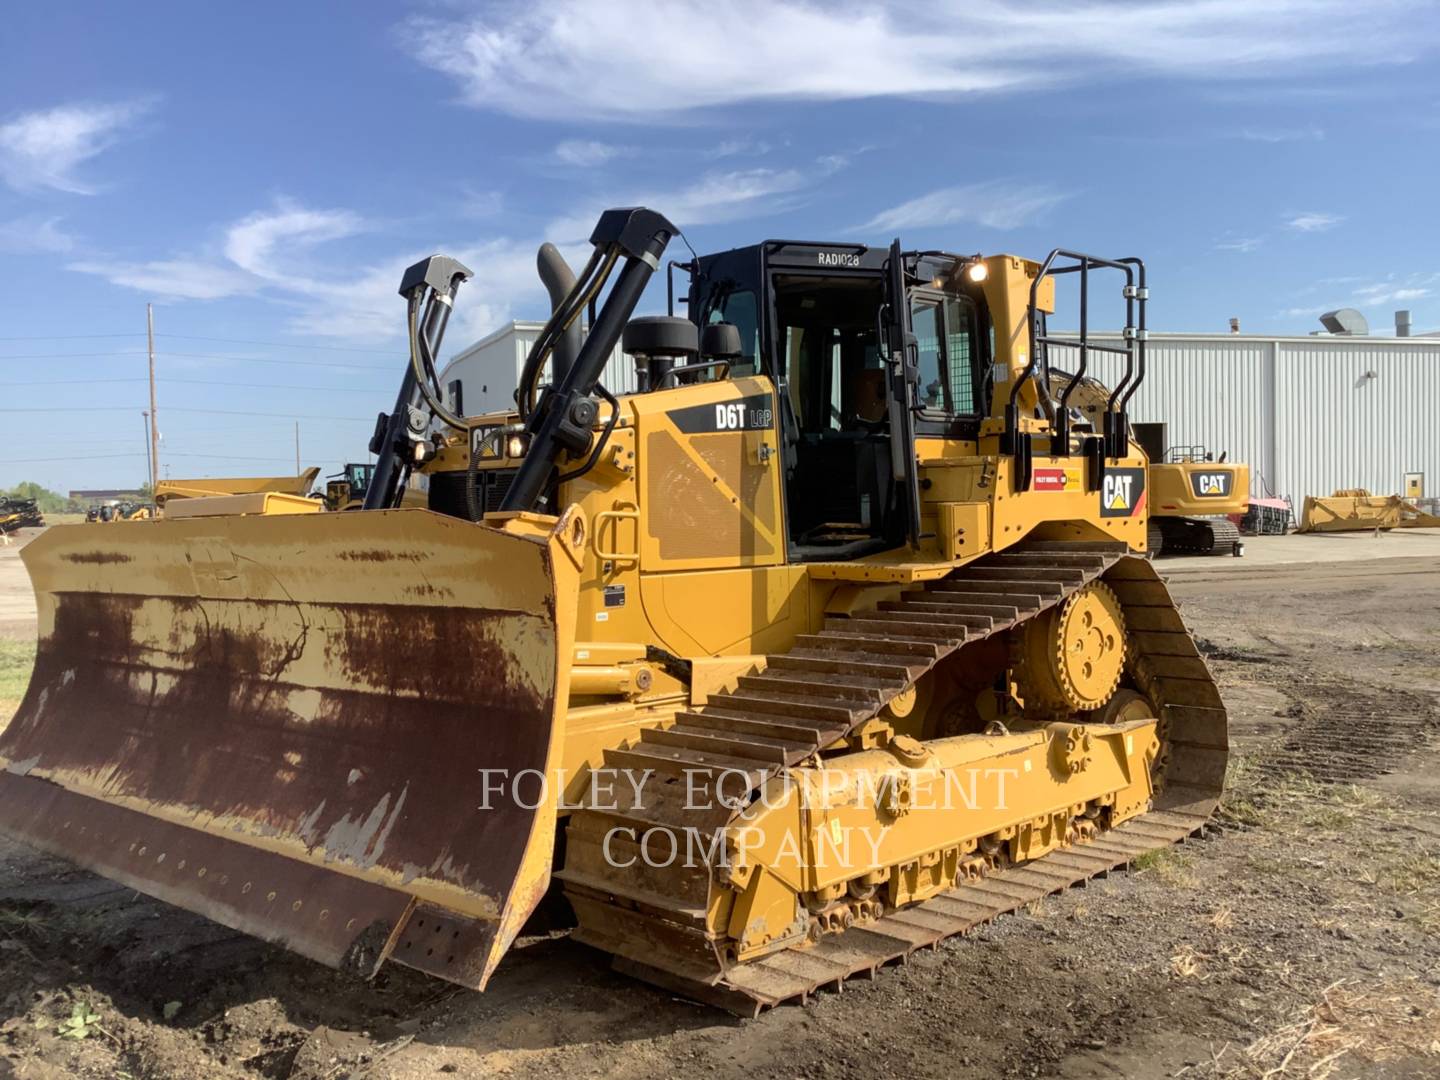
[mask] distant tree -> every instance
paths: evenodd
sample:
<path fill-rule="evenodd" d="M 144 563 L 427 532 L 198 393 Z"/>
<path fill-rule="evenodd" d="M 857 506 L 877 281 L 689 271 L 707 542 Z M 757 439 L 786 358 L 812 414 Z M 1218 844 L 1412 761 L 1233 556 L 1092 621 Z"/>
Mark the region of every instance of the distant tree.
<path fill-rule="evenodd" d="M 83 512 L 84 505 L 34 482 L 20 482 L 0 495 L 16 499 L 34 499 L 41 513 L 62 513 Z"/>

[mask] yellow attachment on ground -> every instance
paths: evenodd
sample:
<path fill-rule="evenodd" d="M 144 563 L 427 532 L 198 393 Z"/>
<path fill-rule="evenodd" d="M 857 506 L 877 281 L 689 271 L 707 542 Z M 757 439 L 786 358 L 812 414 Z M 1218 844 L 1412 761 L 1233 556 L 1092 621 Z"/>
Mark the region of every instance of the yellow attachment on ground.
<path fill-rule="evenodd" d="M 268 492 L 175 499 L 165 506 L 165 516 L 170 519 L 243 515 L 289 515 L 318 513 L 325 508 L 321 501 L 303 496 Z"/>
<path fill-rule="evenodd" d="M 1440 528 L 1440 516 L 1428 514 L 1398 495 L 1376 497 L 1363 489 L 1344 489 L 1329 497 L 1306 496 L 1298 529 L 1301 533 L 1382 530 L 1398 528 Z"/>
<path fill-rule="evenodd" d="M 155 503 L 163 508 L 172 500 L 176 502 L 185 499 L 264 492 L 273 492 L 297 496 L 308 495 L 320 471 L 318 467 L 311 467 L 294 476 L 258 477 L 230 477 L 162 480 L 155 487 Z"/>
<path fill-rule="evenodd" d="M 1028 623 L 1018 643 L 1018 679 L 1028 713 L 1063 713 L 1100 708 L 1112 697 L 1125 667 L 1125 626 L 1121 606 L 1113 591 L 1105 583 L 1092 583 Z"/>

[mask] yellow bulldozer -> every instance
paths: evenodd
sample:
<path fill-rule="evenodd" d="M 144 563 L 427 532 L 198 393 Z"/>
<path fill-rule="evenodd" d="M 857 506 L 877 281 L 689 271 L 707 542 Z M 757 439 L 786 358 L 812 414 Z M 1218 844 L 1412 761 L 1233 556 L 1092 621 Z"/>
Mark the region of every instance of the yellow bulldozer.
<path fill-rule="evenodd" d="M 379 417 L 362 511 L 287 516 L 213 511 L 119 530 L 54 527 L 23 550 L 39 603 L 39 648 L 29 690 L 0 739 L 0 825 L 24 839 L 131 886 L 330 964 L 369 975 L 389 960 L 480 990 L 546 893 L 563 891 L 580 941 L 610 952 L 619 968 L 679 994 L 747 1014 L 830 987 L 1197 832 L 1215 807 L 1227 763 L 1226 709 L 1165 587 L 1146 558 L 1147 459 L 1129 435 L 1124 408 L 1147 374 L 1144 263 L 1057 250 L 1043 261 L 840 243 L 769 241 L 668 266 L 689 276 L 688 316 L 631 317 L 677 229 L 656 211 L 627 207 L 602 214 L 578 278 L 547 244 L 539 258 L 554 310 L 523 367 L 515 413 L 467 418 L 447 409 L 435 362 L 466 267 L 434 255 L 403 276 L 411 354 L 393 411 Z M 1125 382 L 1099 424 L 1077 422 L 1046 388 L 1045 349 L 1063 342 L 1042 327 L 1060 281 L 1112 296 L 1125 315 Z M 637 366 L 640 390 L 617 397 L 602 384 L 607 360 L 620 342 Z M 401 505 L 423 486 L 428 507 Z"/>

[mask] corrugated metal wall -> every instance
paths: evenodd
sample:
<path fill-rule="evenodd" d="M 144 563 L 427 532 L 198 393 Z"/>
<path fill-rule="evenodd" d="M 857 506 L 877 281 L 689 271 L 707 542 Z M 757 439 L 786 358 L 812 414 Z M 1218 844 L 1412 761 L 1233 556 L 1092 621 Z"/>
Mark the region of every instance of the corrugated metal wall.
<path fill-rule="evenodd" d="M 1328 494 L 1338 487 L 1364 487 L 1379 495 L 1400 492 L 1405 472 L 1424 472 L 1427 495 L 1440 495 L 1440 341 L 1413 340 L 1403 345 L 1360 339 L 1315 339 L 1310 342 L 1281 341 L 1276 372 L 1276 438 L 1282 452 L 1284 477 L 1294 494 Z"/>
<path fill-rule="evenodd" d="M 458 353 L 445 367 L 440 376 L 442 385 L 448 389 L 449 383 L 459 378 L 463 385 L 463 406 L 470 415 L 513 409 L 515 391 L 529 351 L 542 328 L 541 324 L 515 322 L 488 338 Z M 601 382 L 616 395 L 635 392 L 635 364 L 616 347 Z M 548 381 L 548 364 L 541 381 Z"/>
<path fill-rule="evenodd" d="M 1427 494 L 1440 495 L 1440 340 L 1309 337 L 1272 339 L 1248 336 L 1156 335 L 1149 340 L 1149 377 L 1130 403 L 1132 420 L 1167 422 L 1170 445 L 1202 444 L 1251 465 L 1253 494 L 1289 496 L 1298 503 L 1305 495 L 1328 494 L 1337 488 L 1364 487 L 1380 495 L 1400 492 L 1405 472 L 1424 472 Z M 1090 373 L 1113 386 L 1124 367 L 1117 358 L 1092 356 Z M 1053 364 L 1074 369 L 1074 350 L 1052 351 Z"/>
<path fill-rule="evenodd" d="M 1289 496 L 1298 504 L 1305 495 L 1328 494 L 1337 488 L 1364 487 L 1380 495 L 1400 492 L 1405 472 L 1424 472 L 1427 496 L 1440 496 L 1440 339 L 1291 338 L 1215 335 L 1154 335 L 1149 342 L 1149 376 L 1130 403 L 1132 420 L 1166 422 L 1170 445 L 1201 445 L 1251 465 L 1253 494 Z M 445 370 L 442 380 L 463 379 L 466 412 L 474 413 L 508 408 L 526 356 L 540 329 L 539 323 L 515 323 L 494 338 L 461 353 Z M 605 371 L 604 384 L 616 395 L 635 391 L 634 362 L 617 349 Z M 1119 358 L 1092 353 L 1090 373 L 1113 387 L 1124 368 Z M 1074 350 L 1052 349 L 1052 364 L 1074 370 Z M 1096 341 L 1115 345 L 1115 339 L 1096 336 Z"/>

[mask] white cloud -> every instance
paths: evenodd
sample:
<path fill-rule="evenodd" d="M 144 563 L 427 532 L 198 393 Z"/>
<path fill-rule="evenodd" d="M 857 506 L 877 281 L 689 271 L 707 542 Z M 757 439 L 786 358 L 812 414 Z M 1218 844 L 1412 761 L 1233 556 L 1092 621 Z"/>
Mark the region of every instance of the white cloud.
<path fill-rule="evenodd" d="M 1401 304 L 1434 296 L 1440 283 L 1440 272 L 1417 272 L 1399 276 L 1391 274 L 1381 279 L 1368 279 L 1357 276 L 1347 276 L 1322 280 L 1315 286 L 1308 287 L 1301 292 L 1322 292 L 1331 299 L 1325 304 L 1283 309 L 1279 314 L 1288 317 L 1317 316 L 1323 312 L 1343 307 L 1378 308 L 1394 304 Z"/>
<path fill-rule="evenodd" d="M 1228 236 L 1215 244 L 1215 249 L 1223 251 L 1231 251 L 1239 253 L 1249 253 L 1254 251 L 1262 245 L 1265 239 L 1263 236 L 1246 237 L 1238 236 Z"/>
<path fill-rule="evenodd" d="M 517 305 L 542 308 L 546 297 L 534 263 L 541 237 L 439 238 L 435 247 L 421 247 L 338 272 L 333 258 L 321 269 L 315 248 L 355 235 L 368 227 L 362 216 L 345 209 L 313 209 L 283 199 L 224 228 L 219 253 L 142 262 L 94 259 L 73 263 L 70 269 L 102 276 L 114 283 L 158 296 L 205 300 L 252 293 L 295 310 L 289 328 L 296 332 L 356 341 L 393 339 L 404 332 L 403 305 L 395 294 L 404 268 L 438 248 L 474 269 L 475 277 L 465 287 L 453 321 L 452 342 L 474 340 L 509 318 Z M 586 241 L 601 210 L 614 205 L 654 205 L 682 227 L 728 221 L 778 210 L 794 202 L 815 177 L 797 170 L 755 169 L 711 173 L 675 190 L 635 189 L 611 192 L 609 198 L 576 208 L 575 215 L 551 222 L 543 233 L 577 269 L 590 254 Z"/>
<path fill-rule="evenodd" d="M 466 186 L 462 190 L 457 210 L 462 216 L 473 219 L 480 219 L 492 217 L 500 213 L 505 205 L 505 197 L 503 192 L 497 190 L 481 189 Z"/>
<path fill-rule="evenodd" d="M 761 156 L 770 152 L 772 148 L 768 142 L 747 138 L 724 140 L 714 147 L 701 152 L 703 157 L 711 161 L 734 156 Z"/>
<path fill-rule="evenodd" d="M 243 270 L 262 278 L 271 279 L 285 276 L 273 266 L 272 260 L 276 246 L 282 246 L 285 256 L 293 259 L 296 253 L 320 243 L 352 236 L 366 228 L 361 218 L 347 210 L 310 210 L 283 199 L 274 211 L 259 211 L 230 227 L 225 242 L 225 256 Z"/>
<path fill-rule="evenodd" d="M 1405 61 L 1435 46 L 1436 24 L 1425 19 L 1426 0 L 1376 0 L 1360 6 L 1343 0 L 1189 0 L 1094 0 L 1081 4 L 1011 0 L 899 0 L 885 6 L 850 0 L 821 5 L 807 0 L 668 0 L 613 0 L 603 5 L 584 0 L 514 0 L 448 17 L 411 19 L 400 30 L 405 46 L 422 62 L 456 80 L 467 103 L 526 117 L 635 119 L 755 100 L 841 100 L 894 96 L 956 96 L 1131 74 L 1212 80 L 1240 77 L 1268 78 L 1300 68 Z"/>
<path fill-rule="evenodd" d="M 1341 216 L 1320 212 L 1304 212 L 1293 215 L 1286 220 L 1287 227 L 1293 230 L 1306 233 L 1325 231 L 1345 220 Z"/>
<path fill-rule="evenodd" d="M 148 104 L 141 102 L 104 104 L 70 104 L 20 115 L 0 126 L 0 174 L 11 187 L 24 191 L 47 188 L 78 194 L 91 194 L 96 188 L 76 175 L 77 168 L 114 144 L 123 131 L 148 111 Z"/>
<path fill-rule="evenodd" d="M 205 301 L 253 294 L 294 311 L 288 328 L 294 332 L 351 341 L 391 340 L 404 333 L 404 306 L 396 293 L 404 269 L 435 250 L 420 247 L 381 260 L 336 270 L 333 260 L 319 265 L 314 248 L 355 235 L 367 228 L 363 217 L 345 209 L 313 209 L 282 199 L 274 208 L 258 211 L 224 228 L 219 252 L 145 261 L 90 259 L 70 263 L 69 270 L 101 276 L 114 284 L 160 298 Z M 518 242 L 500 239 L 477 243 L 446 241 L 438 245 L 477 272 L 457 312 L 452 340 L 472 340 L 508 319 L 514 304 L 545 296 L 534 266 L 538 240 Z M 573 262 L 586 252 L 567 251 Z"/>
<path fill-rule="evenodd" d="M 130 262 L 117 260 L 93 259 L 71 263 L 67 268 L 74 271 L 101 276 L 113 283 L 164 299 L 212 300 L 256 291 L 262 284 L 252 276 L 220 263 L 193 258 Z"/>
<path fill-rule="evenodd" d="M 1424 298 L 1433 294 L 1432 285 L 1440 280 L 1440 274 L 1411 274 L 1401 280 L 1390 278 L 1356 287 L 1353 294 L 1359 304 L 1376 305 L 1407 302 Z"/>
<path fill-rule="evenodd" d="M 66 253 L 73 249 L 75 242 L 74 238 L 60 228 L 61 218 L 57 216 L 47 217 L 28 216 L 0 223 L 0 252 L 19 254 L 39 252 L 54 253 Z"/>
<path fill-rule="evenodd" d="M 562 164 L 583 168 L 592 168 L 601 165 L 626 152 L 624 148 L 593 140 L 564 140 L 554 148 L 552 155 L 554 159 Z"/>
<path fill-rule="evenodd" d="M 989 181 L 936 190 L 879 213 L 861 228 L 870 231 L 889 231 L 914 227 L 944 225 L 966 222 L 997 229 L 1010 229 L 1029 225 L 1041 219 L 1047 211 L 1071 195 L 1045 185 Z"/>
<path fill-rule="evenodd" d="M 608 206 L 642 205 L 654 207 L 681 228 L 719 223 L 776 212 L 796 204 L 799 194 L 813 179 L 799 170 L 756 168 L 704 175 L 688 185 L 670 190 L 634 188 L 615 192 L 603 202 L 599 201 L 551 224 L 546 230 L 546 237 L 556 243 L 575 242 L 587 238 L 601 210 Z"/>
<path fill-rule="evenodd" d="M 1239 131 L 1239 137 L 1245 140 L 1274 144 L 1310 141 L 1324 141 L 1326 131 L 1315 125 L 1302 128 L 1270 129 L 1248 128 Z"/>

